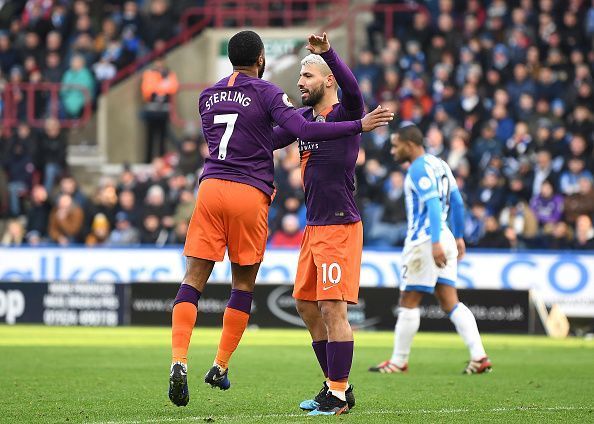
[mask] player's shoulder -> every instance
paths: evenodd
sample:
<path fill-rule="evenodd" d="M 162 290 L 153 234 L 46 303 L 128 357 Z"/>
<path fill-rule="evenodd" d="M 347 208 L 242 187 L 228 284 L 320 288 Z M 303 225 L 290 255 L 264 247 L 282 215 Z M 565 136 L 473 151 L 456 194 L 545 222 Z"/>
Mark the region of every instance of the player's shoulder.
<path fill-rule="evenodd" d="M 296 111 L 303 116 L 308 116 L 306 115 L 312 114 L 313 108 L 309 106 L 302 106 L 304 107 L 296 108 Z"/>
<path fill-rule="evenodd" d="M 413 175 L 418 173 L 421 172 L 425 172 L 425 170 L 427 165 L 431 159 L 430 159 L 428 154 L 425 154 L 415 159 L 410 165 L 409 169 L 409 173 Z"/>

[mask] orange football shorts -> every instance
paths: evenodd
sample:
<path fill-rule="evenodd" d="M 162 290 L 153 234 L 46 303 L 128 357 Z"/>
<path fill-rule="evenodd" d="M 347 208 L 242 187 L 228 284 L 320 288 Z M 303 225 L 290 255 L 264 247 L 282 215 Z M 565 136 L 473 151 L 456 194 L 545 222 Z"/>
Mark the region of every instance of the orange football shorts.
<path fill-rule="evenodd" d="M 363 229 L 361 221 L 355 223 L 321 226 L 307 226 L 303 237 L 293 295 L 295 299 L 311 301 L 330 300 L 342 300 L 355 305 L 358 301 L 359 283 L 363 242 Z"/>
<path fill-rule="evenodd" d="M 242 265 L 250 265 L 262 262 L 266 245 L 268 230 L 267 220 L 271 198 L 260 190 L 250 185 L 236 182 L 218 179 L 207 179 L 202 181 L 199 187 L 195 208 L 190 221 L 183 253 L 186 256 L 215 261 L 222 261 L 227 248 L 230 261 Z"/>

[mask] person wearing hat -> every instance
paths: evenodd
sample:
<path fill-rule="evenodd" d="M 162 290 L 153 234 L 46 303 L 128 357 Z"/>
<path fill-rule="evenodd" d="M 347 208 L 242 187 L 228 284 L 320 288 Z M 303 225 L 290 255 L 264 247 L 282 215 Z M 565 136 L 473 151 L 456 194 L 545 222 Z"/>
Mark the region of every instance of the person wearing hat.
<path fill-rule="evenodd" d="M 93 219 L 91 227 L 91 232 L 87 236 L 84 243 L 88 246 L 96 246 L 104 244 L 107 240 L 109 236 L 110 232 L 110 224 L 108 219 L 106 215 L 102 213 L 97 213 Z"/>

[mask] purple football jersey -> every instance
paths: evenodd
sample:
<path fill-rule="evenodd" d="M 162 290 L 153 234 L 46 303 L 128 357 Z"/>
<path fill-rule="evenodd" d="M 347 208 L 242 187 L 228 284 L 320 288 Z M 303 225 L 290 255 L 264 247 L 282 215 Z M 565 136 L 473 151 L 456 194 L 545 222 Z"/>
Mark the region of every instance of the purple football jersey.
<path fill-rule="evenodd" d="M 351 223 L 360 221 L 361 217 L 354 199 L 355 181 L 355 167 L 362 135 L 357 134 L 318 142 L 302 137 L 298 138 L 301 161 L 301 173 L 304 187 L 306 207 L 306 225 L 330 225 Z M 309 121 L 338 122 L 361 118 L 364 114 L 364 105 L 362 96 L 356 79 L 348 67 L 340 59 L 332 48 L 321 55 L 329 66 L 342 92 L 341 102 L 333 105 L 329 110 L 322 111 L 316 118 L 312 107 L 298 109 L 300 113 Z M 291 143 L 291 136 L 285 131 L 278 128 L 275 132 L 275 148 L 283 147 Z"/>
<path fill-rule="evenodd" d="M 295 110 L 282 90 L 270 82 L 241 73 L 235 72 L 201 93 L 198 106 L 202 122 L 203 133 L 209 148 L 209 155 L 205 160 L 204 170 L 200 180 L 215 178 L 243 183 L 253 186 L 270 195 L 274 192 L 273 175 L 273 123 L 277 124 L 295 136 L 318 140 L 346 135 L 353 135 L 361 132 L 361 121 L 355 121 L 325 124 L 308 122 Z"/>

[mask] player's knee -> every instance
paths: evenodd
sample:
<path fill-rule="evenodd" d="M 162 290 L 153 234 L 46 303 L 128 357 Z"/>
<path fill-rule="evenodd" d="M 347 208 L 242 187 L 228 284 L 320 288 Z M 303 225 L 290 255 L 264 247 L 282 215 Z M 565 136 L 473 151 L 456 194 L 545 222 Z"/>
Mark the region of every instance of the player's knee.
<path fill-rule="evenodd" d="M 320 317 L 320 312 L 315 302 L 299 300 L 296 300 L 296 309 L 299 315 L 305 320 L 307 319 L 318 318 Z"/>
<path fill-rule="evenodd" d="M 321 314 L 325 324 L 328 328 L 346 323 L 348 323 L 347 314 L 347 309 L 346 302 L 334 301 L 321 301 L 320 304 L 320 308 Z"/>
<path fill-rule="evenodd" d="M 399 306 L 401 307 L 413 309 L 419 307 L 422 300 L 423 295 L 419 292 L 407 291 L 402 291 L 400 297 L 399 302 Z"/>

